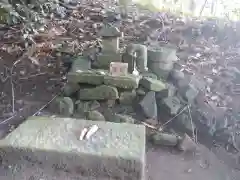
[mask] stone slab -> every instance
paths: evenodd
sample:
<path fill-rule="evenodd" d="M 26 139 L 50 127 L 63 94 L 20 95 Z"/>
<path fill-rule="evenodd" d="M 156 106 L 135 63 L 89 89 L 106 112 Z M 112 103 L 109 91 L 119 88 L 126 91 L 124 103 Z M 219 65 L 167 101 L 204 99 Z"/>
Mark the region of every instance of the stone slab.
<path fill-rule="evenodd" d="M 155 79 L 145 77 L 141 79 L 139 83 L 140 84 L 147 89 L 151 91 L 159 92 L 165 89 L 166 89 L 166 87 L 165 83 L 162 82 L 162 81 Z"/>
<path fill-rule="evenodd" d="M 84 71 L 70 72 L 67 74 L 67 78 L 70 83 L 82 83 L 87 84 L 98 85 L 103 84 L 104 75 L 107 73 L 105 71 L 97 70 L 87 70 L 89 71 Z"/>
<path fill-rule="evenodd" d="M 78 99 L 81 100 L 114 100 L 119 98 L 119 94 L 117 88 L 112 86 L 102 85 L 101 85 L 94 88 L 90 88 L 80 89 L 78 93 Z"/>
<path fill-rule="evenodd" d="M 114 76 L 108 75 L 104 76 L 104 84 L 114 86 L 119 88 L 128 89 L 136 89 L 138 87 L 139 81 L 139 77 L 129 74 L 125 76 Z"/>
<path fill-rule="evenodd" d="M 0 142 L 0 153 L 3 164 L 8 163 L 8 164 L 26 166 L 30 167 L 37 166 L 40 168 L 50 169 L 54 167 L 60 172 L 69 172 L 69 174 L 77 174 L 80 176 L 95 177 L 91 179 L 100 179 L 104 178 L 108 179 L 133 180 L 140 180 L 144 179 L 145 160 L 145 127 L 141 125 L 136 125 L 124 123 L 122 124 L 107 122 L 97 122 L 93 121 L 67 118 L 31 117 L 2 140 Z M 83 128 L 92 126 L 93 125 L 97 125 L 99 129 L 90 139 L 81 141 L 78 139 Z"/>

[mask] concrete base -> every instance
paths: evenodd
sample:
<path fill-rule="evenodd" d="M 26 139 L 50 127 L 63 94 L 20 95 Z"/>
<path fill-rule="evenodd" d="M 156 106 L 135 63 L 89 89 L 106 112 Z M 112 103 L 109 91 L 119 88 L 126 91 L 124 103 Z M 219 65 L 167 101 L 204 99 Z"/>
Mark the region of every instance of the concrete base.
<path fill-rule="evenodd" d="M 120 124 L 107 122 L 99 122 L 66 118 L 32 117 L 21 125 L 4 139 L 0 141 L 0 154 L 2 161 L 3 167 L 8 167 L 4 174 L 0 173 L 0 177 L 4 180 L 13 179 L 29 180 L 32 175 L 37 174 L 41 175 L 44 180 L 56 179 L 63 179 L 67 180 L 71 177 L 79 177 L 76 179 L 99 179 L 140 180 L 144 179 L 145 163 L 145 127 L 140 125 L 125 124 L 125 123 Z M 88 127 L 95 124 L 98 125 L 99 129 L 89 140 L 79 140 L 80 134 L 83 128 Z M 60 174 L 66 176 L 60 178 Z"/>

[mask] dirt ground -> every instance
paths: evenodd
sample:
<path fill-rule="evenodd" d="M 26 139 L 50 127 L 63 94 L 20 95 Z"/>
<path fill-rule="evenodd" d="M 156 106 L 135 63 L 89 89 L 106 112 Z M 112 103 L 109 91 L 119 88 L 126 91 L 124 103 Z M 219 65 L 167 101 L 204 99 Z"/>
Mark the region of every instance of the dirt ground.
<path fill-rule="evenodd" d="M 199 151 L 194 155 L 187 153 L 181 153 L 170 150 L 167 148 L 154 148 L 152 147 L 147 150 L 147 180 L 170 180 L 174 179 L 183 180 L 194 180 L 192 179 L 199 180 L 236 180 L 240 178 L 240 172 L 236 170 L 230 168 L 222 162 L 218 160 L 214 153 L 209 151 L 208 149 L 203 146 L 199 146 Z"/>

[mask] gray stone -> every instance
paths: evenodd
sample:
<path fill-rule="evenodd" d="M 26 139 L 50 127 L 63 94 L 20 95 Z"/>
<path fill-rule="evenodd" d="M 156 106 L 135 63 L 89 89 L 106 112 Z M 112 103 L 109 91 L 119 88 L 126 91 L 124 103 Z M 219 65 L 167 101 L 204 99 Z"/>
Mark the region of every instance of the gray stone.
<path fill-rule="evenodd" d="M 127 123 L 134 124 L 135 123 L 135 119 L 130 116 L 127 115 L 117 114 L 115 116 L 114 114 L 113 120 L 114 122 L 119 123 Z"/>
<path fill-rule="evenodd" d="M 167 88 L 166 87 L 165 83 L 162 82 L 162 81 L 155 79 L 144 77 L 146 78 L 142 78 L 139 83 L 141 85 L 147 89 L 151 91 L 153 91 L 158 92 L 163 90 Z"/>
<path fill-rule="evenodd" d="M 92 70 L 88 70 L 90 71 L 82 71 L 74 72 L 70 72 L 67 74 L 67 78 L 70 83 L 81 83 L 85 84 L 98 85 L 103 84 L 104 76 L 107 73 L 104 71 L 97 70 L 99 71 Z"/>
<path fill-rule="evenodd" d="M 120 99 L 119 97 L 120 103 L 120 104 L 125 105 L 129 105 L 133 104 L 134 101 L 136 97 L 136 91 L 132 90 L 134 91 L 125 91 L 120 94 Z"/>
<path fill-rule="evenodd" d="M 50 107 L 52 111 L 57 113 L 61 115 L 67 116 L 71 116 L 73 114 L 74 110 L 74 104 L 71 98 L 69 97 L 57 97 L 54 102 L 50 105 Z"/>
<path fill-rule="evenodd" d="M 78 57 L 73 61 L 70 72 L 74 72 L 88 70 L 91 68 L 91 63 L 88 59 L 84 59 L 86 58 L 79 56 L 81 57 Z"/>
<path fill-rule="evenodd" d="M 90 111 L 92 111 L 99 108 L 100 107 L 100 103 L 97 101 L 96 100 L 92 101 L 85 101 L 77 100 L 75 104 L 77 105 L 77 109 L 75 110 L 79 113 L 82 113 Z"/>
<path fill-rule="evenodd" d="M 158 132 L 156 132 L 156 133 L 152 135 L 151 140 L 152 140 L 154 145 L 172 146 L 176 146 L 178 143 L 178 137 L 176 135 L 164 133 Z"/>
<path fill-rule="evenodd" d="M 150 92 L 149 91 L 140 103 L 139 103 L 144 113 L 147 118 L 156 118 L 157 116 L 157 106 L 155 96 L 155 92 L 151 91 Z"/>
<path fill-rule="evenodd" d="M 204 91 L 206 87 L 206 81 L 205 83 L 204 79 L 199 78 L 201 77 L 191 76 L 190 83 L 189 85 L 193 87 L 199 91 Z"/>
<path fill-rule="evenodd" d="M 168 97 L 173 96 L 175 96 L 177 91 L 176 87 L 174 85 L 170 84 L 166 84 L 166 89 L 165 89 L 161 91 L 156 93 L 156 98 L 157 100 L 161 100 Z"/>
<path fill-rule="evenodd" d="M 119 97 L 117 88 L 110 86 L 105 85 L 101 85 L 94 88 L 92 88 L 80 89 L 78 93 L 80 95 L 78 96 L 79 100 L 103 100 L 114 99 L 118 99 Z"/>
<path fill-rule="evenodd" d="M 186 89 L 184 93 L 184 90 L 182 90 L 180 91 L 184 98 L 190 103 L 192 103 L 195 99 L 199 93 L 199 90 L 192 85 L 189 85 L 189 87 L 188 85 Z"/>
<path fill-rule="evenodd" d="M 192 123 L 189 117 L 189 113 L 182 113 L 180 116 L 179 114 L 178 121 L 185 129 L 186 127 L 186 129 L 189 133 L 193 133 L 195 131 L 196 127 L 193 121 Z"/>
<path fill-rule="evenodd" d="M 56 179 L 49 176 L 48 170 L 53 171 L 52 167 L 58 168 L 58 173 L 62 174 L 64 170 L 69 173 L 65 177 L 59 177 L 67 180 L 74 179 L 81 179 L 82 176 L 88 177 L 83 180 L 88 179 L 90 177 L 98 179 L 117 179 L 122 180 L 126 179 L 137 180 L 144 180 L 145 164 L 145 127 L 141 125 L 123 123 L 121 124 L 108 122 L 84 120 L 64 118 L 31 117 L 3 139 L 0 142 L 0 152 L 1 160 L 8 165 L 21 165 L 21 174 L 19 171 L 17 175 L 28 175 L 27 170 L 30 172 L 29 166 L 35 172 L 42 170 L 41 167 L 45 168 L 40 177 L 44 179 Z M 85 128 L 93 125 L 97 125 L 100 129 L 88 139 L 79 140 L 80 133 Z M 75 174 L 75 178 L 69 178 L 72 174 L 74 169 Z"/>
<path fill-rule="evenodd" d="M 98 68 L 109 69 L 111 61 L 112 62 L 121 62 L 122 60 L 122 55 L 120 53 L 112 52 L 105 52 L 107 53 L 100 54 L 97 56 L 97 60 L 95 61 L 93 65 Z"/>
<path fill-rule="evenodd" d="M 88 120 L 99 121 L 105 121 L 105 120 L 104 116 L 99 112 L 97 111 L 90 111 L 86 113 L 86 117 Z"/>
<path fill-rule="evenodd" d="M 140 86 L 139 86 L 137 90 L 136 91 L 137 94 L 141 96 L 147 95 L 146 94 L 147 90 L 144 88 Z"/>
<path fill-rule="evenodd" d="M 168 113 L 172 115 L 176 115 L 179 111 L 181 108 L 182 107 L 181 102 L 176 96 L 172 97 L 168 97 L 164 99 L 163 100 L 163 107 Z"/>
<path fill-rule="evenodd" d="M 80 89 L 80 86 L 78 84 L 74 83 L 67 83 L 64 87 L 63 92 L 64 90 L 64 95 L 66 96 L 70 96 L 76 92 Z"/>
<path fill-rule="evenodd" d="M 122 76 L 114 76 L 108 75 L 104 76 L 104 84 L 109 85 L 111 85 L 119 88 L 128 89 L 136 89 L 138 86 L 139 81 L 139 77 L 129 74 L 130 75 Z"/>
<path fill-rule="evenodd" d="M 171 75 L 172 79 L 178 81 L 184 79 L 185 76 L 183 72 L 179 70 L 173 69 L 171 73 Z"/>

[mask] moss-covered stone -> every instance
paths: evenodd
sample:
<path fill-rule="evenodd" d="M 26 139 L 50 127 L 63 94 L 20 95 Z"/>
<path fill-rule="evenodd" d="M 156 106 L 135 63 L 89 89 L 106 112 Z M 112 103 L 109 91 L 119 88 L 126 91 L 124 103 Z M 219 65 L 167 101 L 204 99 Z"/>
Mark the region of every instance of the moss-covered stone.
<path fill-rule="evenodd" d="M 146 77 L 145 77 L 141 79 L 139 83 L 142 86 L 151 91 L 153 91 L 158 92 L 163 90 L 167 88 L 166 87 L 165 83 L 163 83 L 163 82 L 159 80 Z"/>
<path fill-rule="evenodd" d="M 99 71 L 93 70 L 87 70 L 89 71 L 84 71 L 70 72 L 67 74 L 67 78 L 70 83 L 81 83 L 94 85 L 98 85 L 103 84 L 104 76 L 106 73 L 105 71 L 97 70 Z"/>
<path fill-rule="evenodd" d="M 80 89 L 78 93 L 79 97 L 78 95 L 79 100 L 103 100 L 114 99 L 118 99 L 119 97 L 117 88 L 110 86 L 105 85 L 101 85 L 94 88 L 92 88 Z"/>
<path fill-rule="evenodd" d="M 104 76 L 104 84 L 109 85 L 111 85 L 119 88 L 128 89 L 136 89 L 138 87 L 139 79 L 137 76 L 132 75 L 128 74 L 130 75 L 122 76 L 114 76 L 108 75 Z"/>
<path fill-rule="evenodd" d="M 136 91 L 134 90 L 132 91 L 125 91 L 120 94 L 120 99 L 119 97 L 120 104 L 125 105 L 129 105 L 133 104 L 134 101 L 136 97 Z"/>

